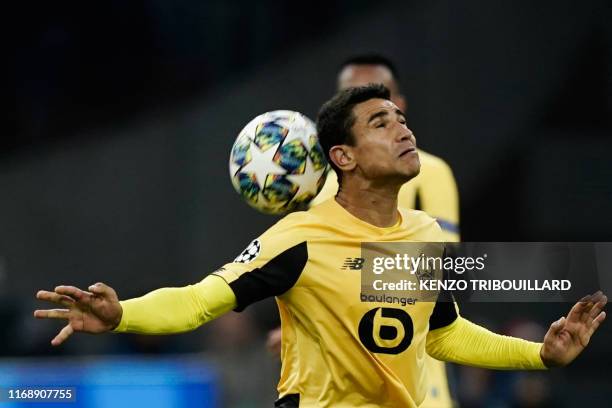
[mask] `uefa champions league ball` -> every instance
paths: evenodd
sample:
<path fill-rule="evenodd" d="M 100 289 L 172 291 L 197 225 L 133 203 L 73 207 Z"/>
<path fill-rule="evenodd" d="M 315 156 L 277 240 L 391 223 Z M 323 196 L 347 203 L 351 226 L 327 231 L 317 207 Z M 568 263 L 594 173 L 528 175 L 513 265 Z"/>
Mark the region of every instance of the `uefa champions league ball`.
<path fill-rule="evenodd" d="M 282 214 L 295 209 L 304 207 L 316 196 L 323 186 L 328 168 L 324 152 L 319 144 L 314 123 L 303 115 L 297 112 L 285 110 L 278 110 L 259 115 L 248 123 L 239 134 L 232 148 L 229 163 L 230 176 L 234 188 L 249 205 L 265 213 L 272 214 Z"/>

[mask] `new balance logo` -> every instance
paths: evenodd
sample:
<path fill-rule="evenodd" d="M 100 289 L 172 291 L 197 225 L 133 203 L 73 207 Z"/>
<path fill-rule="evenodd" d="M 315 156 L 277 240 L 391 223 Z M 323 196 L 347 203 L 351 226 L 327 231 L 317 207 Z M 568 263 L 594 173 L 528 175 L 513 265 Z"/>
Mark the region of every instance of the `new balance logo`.
<path fill-rule="evenodd" d="M 341 268 L 343 270 L 349 269 L 352 270 L 362 270 L 365 259 L 363 258 L 352 258 L 348 257 L 350 258 L 346 258 Z"/>

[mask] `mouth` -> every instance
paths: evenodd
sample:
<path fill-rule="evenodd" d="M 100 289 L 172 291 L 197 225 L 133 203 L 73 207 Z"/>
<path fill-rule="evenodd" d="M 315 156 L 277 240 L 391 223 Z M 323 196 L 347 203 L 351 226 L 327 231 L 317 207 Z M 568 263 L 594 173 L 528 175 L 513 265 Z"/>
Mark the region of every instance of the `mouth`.
<path fill-rule="evenodd" d="M 417 154 L 416 149 L 415 147 L 411 147 L 401 152 L 398 157 L 403 157 L 412 153 L 413 154 Z"/>

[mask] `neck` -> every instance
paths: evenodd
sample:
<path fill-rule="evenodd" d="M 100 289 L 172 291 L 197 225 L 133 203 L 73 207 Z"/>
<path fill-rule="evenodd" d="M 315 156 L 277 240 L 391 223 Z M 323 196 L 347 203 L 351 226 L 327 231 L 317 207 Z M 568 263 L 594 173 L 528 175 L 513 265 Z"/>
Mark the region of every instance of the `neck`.
<path fill-rule="evenodd" d="M 386 185 L 375 185 L 367 180 L 345 177 L 343 180 L 335 199 L 344 208 L 350 213 L 356 217 L 368 223 L 378 227 L 389 227 L 395 225 L 399 220 L 399 213 L 397 209 L 398 203 L 398 193 L 402 183 Z"/>

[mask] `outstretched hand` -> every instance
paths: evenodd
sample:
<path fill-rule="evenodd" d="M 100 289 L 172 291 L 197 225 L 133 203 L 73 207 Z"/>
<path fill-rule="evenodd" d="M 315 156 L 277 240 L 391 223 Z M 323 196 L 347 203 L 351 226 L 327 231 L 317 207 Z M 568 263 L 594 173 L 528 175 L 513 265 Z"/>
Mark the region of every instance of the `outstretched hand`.
<path fill-rule="evenodd" d="M 573 361 L 584 349 L 588 344 L 591 337 L 606 317 L 606 313 L 602 310 L 607 302 L 607 297 L 600 291 L 594 294 L 586 296 L 573 306 L 568 315 L 552 323 L 544 338 L 544 341 L 540 353 L 542 360 L 547 367 L 564 366 Z"/>
<path fill-rule="evenodd" d="M 122 316 L 122 309 L 115 291 L 110 287 L 102 283 L 97 283 L 88 287 L 89 291 L 85 291 L 73 286 L 57 286 L 53 292 L 41 290 L 36 295 L 37 299 L 49 301 L 64 307 L 59 309 L 36 310 L 33 315 L 37 318 L 66 319 L 68 323 L 50 343 L 54 346 L 58 346 L 68 339 L 74 332 L 101 333 L 109 331 L 118 326 Z"/>

